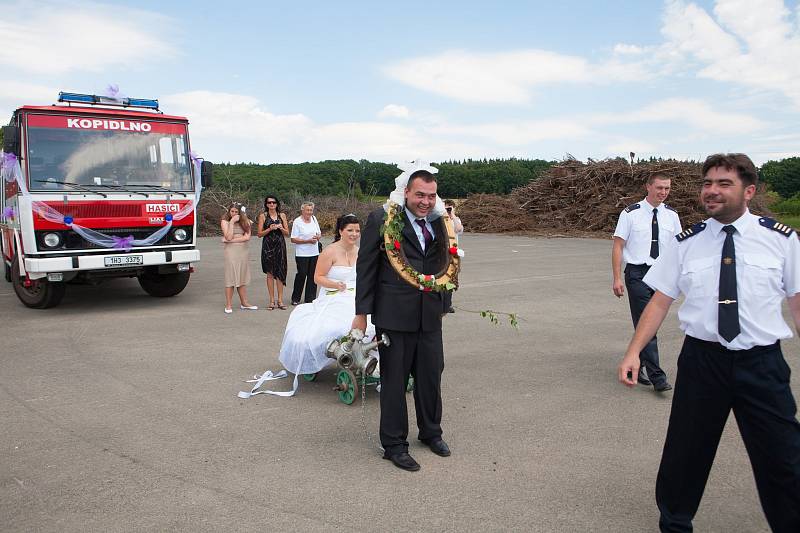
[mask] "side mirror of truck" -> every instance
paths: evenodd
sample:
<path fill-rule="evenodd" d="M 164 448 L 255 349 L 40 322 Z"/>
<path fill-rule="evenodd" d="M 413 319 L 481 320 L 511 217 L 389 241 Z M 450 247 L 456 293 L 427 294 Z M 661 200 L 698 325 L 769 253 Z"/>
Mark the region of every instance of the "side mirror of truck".
<path fill-rule="evenodd" d="M 2 130 L 3 134 L 3 151 L 7 153 L 12 153 L 20 157 L 20 140 L 19 129 L 15 126 L 3 126 Z"/>
<path fill-rule="evenodd" d="M 208 161 L 202 161 L 201 166 L 201 183 L 204 188 L 209 187 L 213 185 L 213 164 Z"/>

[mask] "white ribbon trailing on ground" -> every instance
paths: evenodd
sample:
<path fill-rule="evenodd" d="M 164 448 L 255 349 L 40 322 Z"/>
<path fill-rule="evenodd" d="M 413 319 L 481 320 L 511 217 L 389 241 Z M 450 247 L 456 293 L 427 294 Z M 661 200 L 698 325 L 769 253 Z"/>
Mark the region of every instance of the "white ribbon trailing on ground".
<path fill-rule="evenodd" d="M 258 394 L 267 394 L 284 397 L 289 397 L 294 395 L 298 388 L 298 374 L 295 374 L 292 391 L 285 391 L 257 390 L 267 381 L 271 381 L 285 378 L 289 375 L 285 369 L 275 373 L 269 370 L 260 375 L 255 375 L 254 379 L 244 381 L 247 383 L 255 383 L 255 384 L 250 392 L 240 391 L 237 395 L 239 398 L 246 399 Z"/>
<path fill-rule="evenodd" d="M 16 182 L 19 189 L 23 196 L 31 202 L 32 209 L 48 221 L 68 226 L 86 240 L 104 248 L 112 248 L 127 251 L 134 247 L 144 247 L 151 246 L 162 239 L 170 230 L 174 221 L 183 219 L 191 213 L 199 203 L 202 190 L 201 175 L 202 158 L 190 151 L 190 156 L 195 172 L 194 180 L 195 184 L 194 198 L 177 213 L 165 215 L 166 224 L 144 239 L 136 239 L 131 235 L 124 237 L 106 234 L 74 223 L 73 218 L 64 215 L 44 202 L 33 200 L 23 177 L 19 160 L 15 154 L 0 151 L 0 175 L 6 183 Z"/>

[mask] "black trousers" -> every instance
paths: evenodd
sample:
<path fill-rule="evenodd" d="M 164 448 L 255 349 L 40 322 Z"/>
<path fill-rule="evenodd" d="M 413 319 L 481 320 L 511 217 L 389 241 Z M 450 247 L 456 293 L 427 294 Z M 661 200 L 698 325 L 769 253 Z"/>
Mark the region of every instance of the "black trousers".
<path fill-rule="evenodd" d="M 692 532 L 692 520 L 698 508 L 728 414 L 732 409 L 753 469 L 760 501 L 771 529 L 777 533 L 800 532 L 800 425 L 796 418 L 796 404 L 790 388 L 790 370 L 783 357 L 779 343 L 742 351 L 727 350 L 719 344 L 700 340 L 687 336 L 678 360 L 678 369 L 668 429 L 656 485 L 656 500 L 661 514 L 660 527 L 662 532 Z"/>
<path fill-rule="evenodd" d="M 408 450 L 408 433 L 409 429 L 406 396 L 406 383 L 409 375 L 414 377 L 414 400 L 420 441 L 441 436 L 442 401 L 441 396 L 441 377 L 444 366 L 442 338 L 441 330 L 426 332 L 399 332 L 381 329 L 381 333 L 387 333 L 392 345 L 379 347 L 381 380 L 380 403 L 381 407 L 380 422 L 380 439 L 385 452 L 390 455 Z"/>
<path fill-rule="evenodd" d="M 634 328 L 637 327 L 641 314 L 655 292 L 642 280 L 650 267 L 646 265 L 629 265 L 625 269 L 625 283 L 627 290 L 630 309 Z M 664 384 L 667 380 L 666 375 L 659 365 L 659 356 L 656 336 L 654 336 L 640 353 L 640 362 L 644 367 L 648 377 L 655 386 Z"/>
<path fill-rule="evenodd" d="M 312 302 L 316 297 L 317 287 L 314 281 L 314 274 L 318 258 L 318 256 L 312 256 L 310 257 L 295 257 L 296 261 L 297 273 L 294 280 L 293 290 L 291 298 L 291 302 L 300 302 L 303 291 L 305 285 L 305 303 Z"/>

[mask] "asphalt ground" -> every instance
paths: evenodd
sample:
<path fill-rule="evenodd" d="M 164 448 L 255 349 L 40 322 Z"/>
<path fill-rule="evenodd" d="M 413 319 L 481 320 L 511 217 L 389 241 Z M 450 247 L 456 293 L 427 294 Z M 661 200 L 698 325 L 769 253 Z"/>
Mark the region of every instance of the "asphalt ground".
<path fill-rule="evenodd" d="M 640 385 L 632 391 L 617 383 L 615 368 L 632 332 L 627 301 L 611 296 L 609 240 L 536 238 L 467 234 L 461 242 L 467 253 L 455 303 L 459 310 L 445 319 L 444 433 L 454 455 L 441 459 L 419 444 L 412 428 L 410 450 L 423 467 L 418 473 L 403 472 L 382 459 L 376 445 L 379 408 L 374 388 L 350 407 L 337 401 L 334 370 L 325 371 L 315 383 L 302 382 L 298 396 L 239 399 L 235 394 L 250 387 L 242 381 L 267 369 L 278 370 L 277 351 L 290 310 L 223 313 L 222 254 L 218 239 L 201 239 L 202 261 L 184 293 L 170 300 L 147 297 L 134 280 L 115 280 L 99 286 L 70 286 L 61 306 L 48 310 L 29 310 L 18 302 L 9 283 L 0 285 L 0 524 L 2 531 L 368 531 L 657 531 L 654 485 L 670 408 L 671 393 L 660 395 Z M 767 531 L 745 450 L 731 415 L 695 523 L 697 532 Z M 659 335 L 662 364 L 672 381 L 682 337 L 673 308 Z M 263 306 L 267 299 L 259 262 L 260 243 L 252 242 L 252 301 Z M 488 309 L 520 313 L 519 331 L 466 311 Z M 798 371 L 798 340 L 783 344 L 790 366 Z"/>

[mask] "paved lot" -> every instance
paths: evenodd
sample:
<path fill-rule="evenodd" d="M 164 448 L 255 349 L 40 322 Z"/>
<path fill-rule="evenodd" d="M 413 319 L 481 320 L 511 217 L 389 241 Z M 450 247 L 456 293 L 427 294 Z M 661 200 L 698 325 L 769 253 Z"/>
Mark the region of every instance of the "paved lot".
<path fill-rule="evenodd" d="M 419 473 L 405 473 L 390 465 L 363 433 L 361 402 L 348 407 L 336 400 L 332 370 L 290 399 L 262 396 L 240 401 L 235 394 L 247 386 L 241 381 L 266 369 L 278 370 L 277 352 L 289 311 L 223 312 L 221 248 L 217 239 L 202 239 L 203 260 L 186 291 L 175 299 L 159 300 L 146 296 L 134 280 L 117 280 L 98 287 L 71 286 L 61 307 L 40 312 L 22 307 L 8 284 L 0 285 L 0 525 L 3 531 L 164 530 L 197 531 L 381 530 L 386 531 L 657 531 L 654 485 L 671 399 L 643 388 L 627 390 L 616 382 L 615 367 L 632 331 L 626 302 L 610 295 L 610 242 L 590 239 L 539 239 L 468 234 L 461 243 L 468 252 L 455 305 L 470 309 L 491 308 L 518 312 L 524 319 L 518 332 L 463 311 L 445 319 L 444 430 L 454 456 L 441 459 L 413 441 L 411 451 L 423 466 Z M 744 448 L 731 416 L 696 522 L 698 532 L 767 531 Z M 660 334 L 662 361 L 672 380 L 681 339 L 674 308 Z M 258 243 L 252 242 L 253 300 L 261 306 L 267 300 L 258 262 Z M 378 397 L 371 389 L 364 412 L 372 439 L 377 438 Z M 798 371 L 798 341 L 784 343 L 790 365 Z"/>

